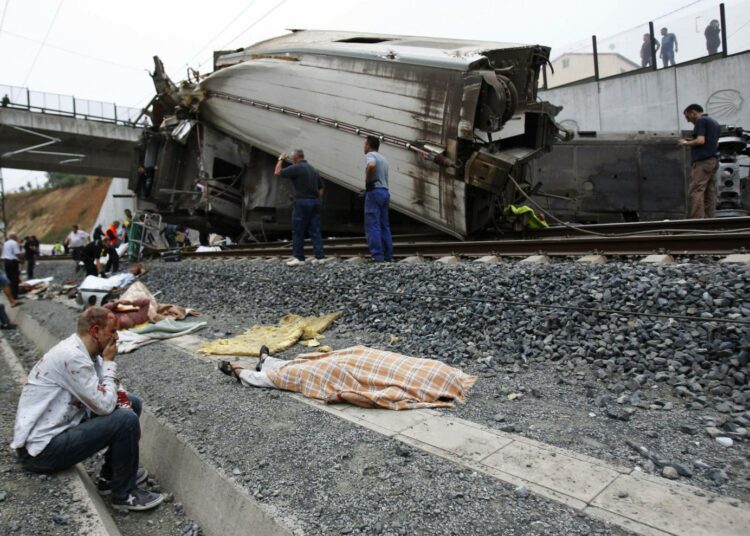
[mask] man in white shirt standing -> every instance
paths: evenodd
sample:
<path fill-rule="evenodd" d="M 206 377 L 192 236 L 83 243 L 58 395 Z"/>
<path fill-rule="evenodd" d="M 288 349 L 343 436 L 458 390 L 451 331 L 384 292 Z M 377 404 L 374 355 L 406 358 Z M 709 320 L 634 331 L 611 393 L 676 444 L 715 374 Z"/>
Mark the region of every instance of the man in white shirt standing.
<path fill-rule="evenodd" d="M 84 231 L 80 230 L 78 225 L 74 224 L 71 231 L 67 236 L 64 242 L 71 250 L 73 258 L 76 263 L 76 272 L 80 269 L 79 263 L 82 259 L 82 253 L 83 249 L 87 244 L 89 240 L 89 234 Z"/>
<path fill-rule="evenodd" d="M 6 274 L 11 284 L 11 292 L 14 299 L 18 299 L 19 294 L 20 274 L 20 262 L 23 258 L 23 254 L 18 241 L 18 237 L 16 233 L 12 232 L 8 234 L 8 238 L 3 245 L 2 254 Z"/>
<path fill-rule="evenodd" d="M 138 466 L 140 429 L 139 420 L 142 404 L 136 396 L 125 394 L 116 375 L 117 319 L 113 313 L 102 307 L 90 307 L 79 316 L 76 333 L 51 348 L 32 368 L 19 400 L 12 447 L 16 449 L 25 470 L 42 473 L 56 472 L 67 468 L 108 447 L 97 486 L 101 494 L 112 494 L 112 506 L 119 510 L 149 510 L 162 502 L 163 496 L 137 487 L 146 480 L 147 472 Z"/>

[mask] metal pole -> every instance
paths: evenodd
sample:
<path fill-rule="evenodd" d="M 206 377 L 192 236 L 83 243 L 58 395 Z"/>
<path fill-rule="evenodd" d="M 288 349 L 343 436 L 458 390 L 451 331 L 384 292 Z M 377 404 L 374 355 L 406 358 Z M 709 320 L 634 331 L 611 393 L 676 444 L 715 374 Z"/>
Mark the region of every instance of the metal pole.
<path fill-rule="evenodd" d="M 27 97 L 27 108 L 30 112 L 31 108 L 30 95 L 30 91 L 27 87 L 26 89 Z"/>
<path fill-rule="evenodd" d="M 115 124 L 117 124 L 117 107 L 116 103 L 113 103 L 114 111 L 114 116 Z"/>
<path fill-rule="evenodd" d="M 74 96 L 72 96 L 73 102 L 73 116 L 75 119 L 76 115 L 76 100 Z"/>
<path fill-rule="evenodd" d="M 5 204 L 4 179 L 2 173 L 2 162 L 0 159 L 0 202 L 1 220 L 3 224 L 3 235 L 5 240 L 7 240 L 7 224 Z"/>
<path fill-rule="evenodd" d="M 656 55 L 656 50 L 654 46 L 654 42 L 656 41 L 655 34 L 654 25 L 652 21 L 649 21 L 650 44 L 651 62 L 651 70 L 657 70 Z"/>
<path fill-rule="evenodd" d="M 726 58 L 728 54 L 727 39 L 726 19 L 725 12 L 725 4 L 721 3 L 719 7 L 720 9 L 720 21 L 721 29 L 722 51 L 722 56 Z"/>
<path fill-rule="evenodd" d="M 548 89 L 548 83 L 547 74 L 546 63 L 545 65 L 544 63 L 542 72 L 543 76 L 543 88 L 544 90 Z"/>
<path fill-rule="evenodd" d="M 593 35 L 592 38 L 593 53 L 594 67 L 594 75 L 596 80 L 599 80 L 600 75 L 599 70 L 598 54 L 597 45 L 597 39 L 595 35 Z"/>

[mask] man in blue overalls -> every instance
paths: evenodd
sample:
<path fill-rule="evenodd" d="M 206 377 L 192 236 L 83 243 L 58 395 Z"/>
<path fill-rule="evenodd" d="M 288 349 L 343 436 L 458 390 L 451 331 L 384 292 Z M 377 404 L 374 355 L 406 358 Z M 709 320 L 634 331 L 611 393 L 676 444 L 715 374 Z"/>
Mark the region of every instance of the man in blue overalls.
<path fill-rule="evenodd" d="M 365 207 L 365 229 L 369 251 L 373 260 L 379 262 L 392 260 L 393 252 L 392 240 L 388 215 L 390 195 L 388 188 L 388 164 L 386 160 L 378 151 L 381 141 L 375 136 L 367 136 L 364 146 L 366 162 L 365 176 L 366 180 Z"/>

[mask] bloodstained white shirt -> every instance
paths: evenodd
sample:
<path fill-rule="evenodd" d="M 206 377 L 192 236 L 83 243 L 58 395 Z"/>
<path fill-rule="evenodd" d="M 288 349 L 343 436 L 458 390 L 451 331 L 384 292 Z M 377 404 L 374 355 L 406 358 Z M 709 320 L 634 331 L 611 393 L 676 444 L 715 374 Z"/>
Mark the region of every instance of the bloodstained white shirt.
<path fill-rule="evenodd" d="M 92 359 L 82 340 L 76 333 L 51 348 L 33 367 L 24 386 L 18 404 L 12 448 L 24 447 L 32 457 L 43 451 L 52 438 L 81 422 L 89 410 L 98 415 L 107 415 L 116 409 L 118 381 L 116 377 L 116 362 L 104 360 L 99 356 Z"/>

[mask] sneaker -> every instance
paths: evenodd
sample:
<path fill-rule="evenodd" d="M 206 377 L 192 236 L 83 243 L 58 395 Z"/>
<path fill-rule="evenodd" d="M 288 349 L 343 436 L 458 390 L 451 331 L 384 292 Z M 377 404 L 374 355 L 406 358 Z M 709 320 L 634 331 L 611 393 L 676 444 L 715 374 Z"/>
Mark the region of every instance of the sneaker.
<path fill-rule="evenodd" d="M 112 492 L 110 480 L 104 478 L 100 476 L 97 481 L 97 488 L 98 492 L 102 495 L 108 495 Z M 136 482 L 136 486 L 141 484 L 146 481 L 148 476 L 148 472 L 144 467 L 139 467 L 137 471 Z"/>
<path fill-rule="evenodd" d="M 334 261 L 334 257 L 321 257 L 323 258 L 318 258 L 313 261 L 316 264 L 326 264 Z"/>
<path fill-rule="evenodd" d="M 306 263 L 304 262 L 306 261 L 295 258 L 286 263 L 287 266 L 291 267 L 300 266 Z"/>
<path fill-rule="evenodd" d="M 154 508 L 163 502 L 164 496 L 159 493 L 153 493 L 140 488 L 136 488 L 130 492 L 126 498 L 117 498 L 113 497 L 111 502 L 113 509 L 120 511 L 142 511 Z"/>

